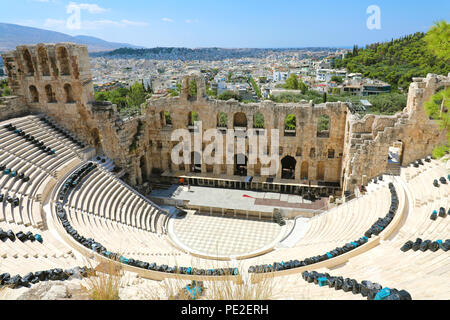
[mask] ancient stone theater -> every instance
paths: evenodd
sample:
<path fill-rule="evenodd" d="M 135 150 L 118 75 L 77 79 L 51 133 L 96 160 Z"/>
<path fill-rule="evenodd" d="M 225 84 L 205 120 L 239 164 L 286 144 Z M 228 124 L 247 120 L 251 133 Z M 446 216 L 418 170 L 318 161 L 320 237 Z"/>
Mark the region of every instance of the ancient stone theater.
<path fill-rule="evenodd" d="M 207 96 L 204 77 L 195 73 L 184 76 L 180 96 L 154 95 L 141 105 L 139 114 L 123 117 L 111 102 L 96 102 L 87 46 L 70 43 L 19 45 L 16 50 L 2 54 L 13 96 L 0 98 L 0 188 L 0 235 L 6 248 L 0 259 L 0 267 L 2 282 L 14 287 L 38 282 L 46 277 L 51 280 L 71 277 L 60 270 L 86 264 L 86 259 L 98 262 L 114 261 L 127 270 L 153 282 L 175 277 L 186 280 L 257 282 L 269 277 L 280 277 L 279 285 L 290 291 L 279 297 L 353 299 L 379 296 L 389 286 L 393 298 L 449 298 L 448 276 L 449 222 L 449 171 L 448 163 L 429 157 L 435 147 L 446 142 L 446 133 L 424 112 L 424 103 L 434 94 L 450 85 L 450 76 L 429 74 L 424 78 L 414 78 L 409 90 L 406 109 L 392 116 L 367 114 L 361 117 L 350 103 L 277 103 L 267 100 L 256 103 L 216 100 Z M 251 159 L 250 152 L 260 148 L 274 157 L 268 162 Z M 215 149 L 211 149 L 205 132 L 214 132 Z M 208 152 L 220 161 L 208 162 L 202 155 Z M 336 290 L 322 288 L 312 282 L 334 286 Z M 191 81 L 196 81 L 197 93 L 192 96 Z M 174 138 L 174 132 L 184 132 L 184 139 Z M 174 153 L 187 161 L 174 163 Z M 262 147 L 258 142 L 262 136 L 268 139 Z M 190 143 L 201 133 L 205 139 Z M 429 219 L 435 210 L 438 218 Z"/>

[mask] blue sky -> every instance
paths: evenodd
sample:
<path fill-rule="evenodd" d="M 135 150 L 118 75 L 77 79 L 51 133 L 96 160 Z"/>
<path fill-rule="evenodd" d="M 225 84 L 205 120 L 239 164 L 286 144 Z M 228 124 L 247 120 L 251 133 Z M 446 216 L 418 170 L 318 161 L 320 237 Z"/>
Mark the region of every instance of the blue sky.
<path fill-rule="evenodd" d="M 88 35 L 98 37 L 108 41 L 124 42 L 147 47 L 165 46 L 190 47 L 252 47 L 256 48 L 271 47 L 293 47 L 322 46 L 335 47 L 359 45 L 388 40 L 419 31 L 426 32 L 435 20 L 450 20 L 450 0 L 368 0 L 323 0 L 319 1 L 281 0 L 146 0 L 81 0 L 77 1 L 55 0 L 0 0 L 6 3 L 0 13 L 0 22 L 17 24 L 57 31 L 73 35 Z M 380 7 L 381 29 L 368 30 L 366 23 L 370 15 L 366 11 L 371 4 Z M 71 15 L 67 11 L 70 3 L 80 10 L 80 29 L 68 28 L 67 21 Z"/>

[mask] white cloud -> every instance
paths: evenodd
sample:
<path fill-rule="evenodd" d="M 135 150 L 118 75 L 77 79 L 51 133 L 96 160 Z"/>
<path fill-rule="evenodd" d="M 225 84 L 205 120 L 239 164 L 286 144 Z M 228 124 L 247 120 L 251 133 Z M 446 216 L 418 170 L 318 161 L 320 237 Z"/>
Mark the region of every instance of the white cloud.
<path fill-rule="evenodd" d="M 190 19 L 186 19 L 185 22 L 185 23 L 189 23 L 187 24 L 192 23 L 197 23 L 200 21 L 197 19 L 192 19 L 194 20 Z"/>
<path fill-rule="evenodd" d="M 174 20 L 166 17 L 165 17 L 161 19 L 162 21 L 169 22 L 174 22 Z"/>

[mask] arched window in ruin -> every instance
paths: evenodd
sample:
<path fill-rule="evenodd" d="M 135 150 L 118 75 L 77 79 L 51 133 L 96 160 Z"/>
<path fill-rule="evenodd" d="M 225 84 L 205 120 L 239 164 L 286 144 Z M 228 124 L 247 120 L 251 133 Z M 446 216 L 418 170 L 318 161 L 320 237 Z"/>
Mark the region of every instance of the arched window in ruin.
<path fill-rule="evenodd" d="M 282 178 L 285 179 L 295 179 L 295 174 L 296 162 L 295 158 L 294 158 L 290 156 L 286 156 L 281 160 L 282 170 Z"/>
<path fill-rule="evenodd" d="M 234 128 L 247 128 L 247 118 L 245 114 L 246 113 L 240 112 L 236 113 L 235 113 L 233 117 L 233 124 Z"/>
<path fill-rule="evenodd" d="M 309 166 L 307 161 L 304 161 L 301 165 L 301 174 L 300 178 L 303 180 L 308 180 L 308 174 Z"/>
<path fill-rule="evenodd" d="M 45 87 L 45 89 L 47 98 L 47 102 L 50 103 L 55 103 L 56 101 L 55 94 L 53 90 L 51 85 L 50 84 Z"/>
<path fill-rule="evenodd" d="M 302 148 L 300 147 L 298 147 L 296 152 L 296 156 L 299 157 L 303 156 L 302 155 Z"/>
<path fill-rule="evenodd" d="M 32 60 L 30 53 L 28 49 L 23 49 L 23 58 L 25 66 L 25 71 L 26 75 L 30 76 L 34 76 L 34 68 Z"/>
<path fill-rule="evenodd" d="M 310 151 L 310 155 L 309 155 L 311 159 L 314 159 L 316 155 L 316 151 L 315 148 L 311 148 Z"/>
<path fill-rule="evenodd" d="M 38 103 L 39 101 L 39 95 L 37 90 L 35 86 L 33 85 L 32 84 L 29 88 L 30 94 L 30 101 L 33 103 Z"/>
<path fill-rule="evenodd" d="M 220 128 L 227 128 L 228 124 L 228 117 L 226 113 L 224 112 L 219 112 L 217 118 L 217 127 Z"/>
<path fill-rule="evenodd" d="M 66 103 L 71 103 L 75 102 L 73 96 L 73 92 L 72 88 L 70 84 L 65 84 L 64 87 L 65 97 Z"/>
<path fill-rule="evenodd" d="M 328 158 L 331 159 L 335 158 L 335 150 L 333 149 L 328 149 Z"/>
<path fill-rule="evenodd" d="M 193 101 L 197 100 L 197 84 L 196 79 L 190 79 L 189 83 L 188 98 L 189 100 Z"/>
<path fill-rule="evenodd" d="M 194 111 L 188 113 L 188 127 L 190 132 L 196 131 L 197 127 L 195 124 L 196 121 L 200 121 L 200 119 L 198 113 Z"/>
<path fill-rule="evenodd" d="M 191 152 L 191 158 L 190 171 L 194 173 L 201 173 L 201 165 L 202 161 L 201 154 L 198 152 Z"/>
<path fill-rule="evenodd" d="M 322 138 L 329 138 L 330 130 L 330 117 L 327 115 L 323 115 L 319 117 L 317 123 L 317 137 Z"/>
<path fill-rule="evenodd" d="M 66 48 L 64 47 L 59 47 L 57 51 L 57 54 L 61 70 L 60 71 L 62 76 L 66 76 L 70 75 L 70 66 L 68 52 Z"/>
<path fill-rule="evenodd" d="M 162 127 L 169 126 L 173 125 L 172 124 L 172 121 L 170 113 L 167 111 L 161 111 L 160 114 L 160 118 Z"/>
<path fill-rule="evenodd" d="M 254 114 L 253 119 L 253 127 L 257 129 L 261 129 L 265 128 L 265 120 L 263 114 L 259 112 L 258 112 Z"/>
<path fill-rule="evenodd" d="M 141 172 L 142 182 L 147 182 L 148 180 L 148 171 L 147 162 L 145 156 L 142 156 L 140 159 L 140 166 Z"/>
<path fill-rule="evenodd" d="M 325 179 L 325 163 L 321 161 L 319 163 L 318 161 L 317 172 L 317 176 L 316 180 L 320 181 L 324 181 Z"/>
<path fill-rule="evenodd" d="M 294 114 L 290 114 L 286 116 L 285 121 L 284 135 L 287 136 L 296 136 L 296 128 L 297 124 L 296 122 L 296 118 Z"/>
<path fill-rule="evenodd" d="M 43 76 L 50 76 L 50 70 L 48 56 L 47 51 L 45 47 L 39 47 L 38 52 L 39 65 L 41 69 L 42 75 Z"/>
<path fill-rule="evenodd" d="M 237 154 L 236 156 L 235 154 L 235 167 L 234 174 L 238 176 L 247 176 L 247 165 L 248 159 L 245 155 L 241 154 Z"/>

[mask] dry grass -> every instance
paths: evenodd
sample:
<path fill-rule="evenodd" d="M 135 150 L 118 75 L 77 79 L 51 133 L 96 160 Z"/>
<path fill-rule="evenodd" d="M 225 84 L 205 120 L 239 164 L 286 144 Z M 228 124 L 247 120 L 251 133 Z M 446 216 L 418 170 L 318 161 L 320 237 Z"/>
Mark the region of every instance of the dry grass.
<path fill-rule="evenodd" d="M 119 263 L 112 261 L 102 262 L 94 269 L 91 267 L 94 271 L 85 279 L 88 288 L 82 287 L 87 294 L 91 300 L 119 300 L 119 288 L 121 280 L 123 276 L 123 272 L 122 268 Z"/>

